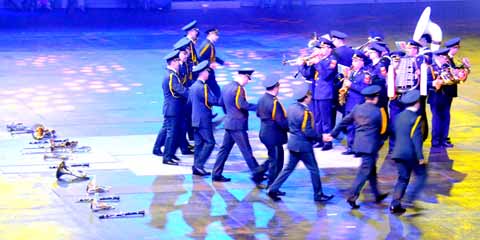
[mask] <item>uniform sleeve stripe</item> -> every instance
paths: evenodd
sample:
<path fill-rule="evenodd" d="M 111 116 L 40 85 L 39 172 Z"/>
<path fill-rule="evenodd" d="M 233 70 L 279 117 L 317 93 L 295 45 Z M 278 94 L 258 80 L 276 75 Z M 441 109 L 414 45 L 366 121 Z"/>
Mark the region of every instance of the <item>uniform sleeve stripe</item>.
<path fill-rule="evenodd" d="M 171 73 L 169 77 L 169 88 L 170 92 L 173 97 L 176 97 L 173 89 L 173 73 Z"/>
<path fill-rule="evenodd" d="M 307 110 L 304 111 L 304 112 L 302 124 L 301 128 L 302 132 L 304 132 L 307 124 L 308 118 L 309 115 Z"/>
<path fill-rule="evenodd" d="M 209 109 L 211 109 L 211 106 L 208 105 L 208 87 L 206 83 L 204 86 L 204 98 L 205 98 L 204 102 L 205 106 Z"/>
<path fill-rule="evenodd" d="M 418 116 L 411 130 L 410 135 L 411 139 L 413 137 L 415 130 L 417 127 L 421 119 L 421 116 Z"/>
<path fill-rule="evenodd" d="M 273 103 L 273 108 L 271 118 L 272 116 L 272 120 L 275 120 L 276 112 L 277 108 L 277 104 L 278 100 L 276 98 Z"/>
<path fill-rule="evenodd" d="M 380 134 L 385 134 L 385 133 L 387 129 L 387 127 L 388 121 L 386 112 L 384 108 L 380 108 L 381 114 L 381 118 L 382 120 L 381 125 L 381 129 Z"/>
<path fill-rule="evenodd" d="M 241 86 L 238 86 L 235 99 L 235 104 L 237 108 L 237 109 L 241 109 L 240 103 L 239 102 L 239 98 L 241 94 Z"/>
<path fill-rule="evenodd" d="M 311 122 L 311 126 L 313 130 L 314 128 L 314 122 L 315 124 L 314 119 L 313 112 L 309 111 L 308 112 L 310 116 Z"/>
<path fill-rule="evenodd" d="M 207 45 L 206 43 L 203 49 L 202 49 L 199 55 L 201 56 L 205 53 L 209 46 L 208 42 Z"/>
<path fill-rule="evenodd" d="M 319 75 L 319 72 L 315 70 L 314 76 L 314 80 L 317 80 Z"/>

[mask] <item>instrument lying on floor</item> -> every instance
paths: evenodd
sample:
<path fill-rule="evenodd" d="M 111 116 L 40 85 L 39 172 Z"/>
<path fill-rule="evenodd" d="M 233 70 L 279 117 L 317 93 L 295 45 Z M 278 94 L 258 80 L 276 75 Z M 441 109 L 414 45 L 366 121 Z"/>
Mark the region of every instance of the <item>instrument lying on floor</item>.
<path fill-rule="evenodd" d="M 93 176 L 92 178 L 87 185 L 86 190 L 86 191 L 88 194 L 103 193 L 108 192 L 111 188 L 111 186 L 101 186 L 97 185 L 95 176 L 94 178 Z"/>
<path fill-rule="evenodd" d="M 57 168 L 56 174 L 56 178 L 60 181 L 63 176 L 71 176 L 78 179 L 89 179 L 89 178 L 86 173 L 80 170 L 72 170 L 68 168 L 64 161 L 62 161 Z"/>
<path fill-rule="evenodd" d="M 51 130 L 45 127 L 44 125 L 40 124 L 36 124 L 32 127 L 31 128 L 26 126 L 21 123 L 11 123 L 13 124 L 8 124 L 6 127 L 8 132 L 12 135 L 25 134 L 32 134 L 32 136 L 35 140 L 39 140 L 55 138 L 57 136 L 55 135 L 56 131 L 55 130 Z"/>
<path fill-rule="evenodd" d="M 115 209 L 115 207 L 111 205 L 104 202 L 98 202 L 95 198 L 90 204 L 90 208 L 92 212 L 96 212 L 110 210 Z"/>
<path fill-rule="evenodd" d="M 77 201 L 80 203 L 89 203 L 95 200 L 99 202 L 116 202 L 120 201 L 120 197 L 118 196 L 106 196 L 108 197 L 91 198 L 82 198 Z"/>
<path fill-rule="evenodd" d="M 100 215 L 99 218 L 99 219 L 103 219 L 120 218 L 137 217 L 144 217 L 145 215 L 145 211 L 143 210 L 139 211 L 127 212 L 121 212 L 117 213 Z"/>
<path fill-rule="evenodd" d="M 81 153 L 90 152 L 92 148 L 88 146 L 84 146 L 78 147 L 78 141 L 67 141 L 55 142 L 52 138 L 49 145 L 42 145 L 37 147 L 25 148 L 23 149 L 26 150 L 41 150 L 39 151 L 35 151 L 23 152 L 23 154 L 40 154 L 48 152 L 57 153 Z"/>
<path fill-rule="evenodd" d="M 78 163 L 76 164 L 70 164 L 69 167 L 90 167 L 89 163 Z M 49 166 L 49 169 L 54 169 L 58 168 L 58 166 Z"/>

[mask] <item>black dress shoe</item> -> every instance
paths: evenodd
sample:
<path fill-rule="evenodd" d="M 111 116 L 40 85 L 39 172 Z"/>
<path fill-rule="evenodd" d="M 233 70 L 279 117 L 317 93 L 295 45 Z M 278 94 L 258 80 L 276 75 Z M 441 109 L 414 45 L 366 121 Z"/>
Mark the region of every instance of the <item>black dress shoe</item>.
<path fill-rule="evenodd" d="M 205 170 L 201 168 L 197 168 L 192 166 L 192 171 L 193 175 L 202 176 L 207 176 L 211 174 L 212 173 L 210 173 Z"/>
<path fill-rule="evenodd" d="M 401 205 L 398 205 L 394 206 L 390 206 L 390 208 L 389 208 L 391 213 L 394 214 L 401 214 L 407 211 L 406 210 L 406 209 L 401 206 Z"/>
<path fill-rule="evenodd" d="M 447 137 L 446 140 L 446 142 L 452 144 L 450 137 Z"/>
<path fill-rule="evenodd" d="M 318 202 L 322 202 L 330 200 L 335 196 L 333 195 L 326 195 L 322 193 L 323 194 L 317 195 L 314 199 L 314 201 Z"/>
<path fill-rule="evenodd" d="M 347 151 L 340 153 L 343 155 L 351 155 L 355 154 L 350 147 L 349 149 L 348 147 Z"/>
<path fill-rule="evenodd" d="M 326 143 L 325 143 L 321 150 L 323 151 L 327 151 L 332 149 L 333 147 L 333 146 L 332 142 L 328 142 Z"/>
<path fill-rule="evenodd" d="M 279 190 L 277 190 L 276 193 L 278 196 L 285 196 L 286 194 L 287 193 Z"/>
<path fill-rule="evenodd" d="M 163 152 L 159 149 L 158 150 L 154 150 L 153 153 L 154 155 L 159 156 L 163 156 Z"/>
<path fill-rule="evenodd" d="M 172 165 L 179 165 L 178 162 L 176 162 L 170 159 L 171 160 L 163 160 L 163 164 Z"/>
<path fill-rule="evenodd" d="M 214 176 L 212 177 L 212 181 L 219 182 L 230 182 L 231 180 L 231 178 L 227 178 L 222 175 L 218 176 Z"/>
<path fill-rule="evenodd" d="M 180 160 L 175 154 L 174 156 L 173 154 L 172 159 L 176 161 L 180 161 Z"/>
<path fill-rule="evenodd" d="M 277 192 L 270 192 L 270 191 L 266 194 L 274 201 L 279 201 L 282 199 L 278 196 Z"/>
<path fill-rule="evenodd" d="M 359 207 L 361 206 L 357 205 L 355 200 L 351 198 L 348 198 L 346 201 L 350 206 L 352 209 L 356 209 L 361 208 Z"/>
<path fill-rule="evenodd" d="M 379 194 L 379 195 L 375 197 L 375 203 L 379 204 L 380 203 L 386 198 L 388 197 L 389 193 L 382 193 L 384 194 Z"/>
<path fill-rule="evenodd" d="M 264 174 L 265 173 L 262 172 L 254 174 L 251 178 L 252 181 L 257 185 L 261 184 L 261 182 L 267 179 L 264 175 Z"/>

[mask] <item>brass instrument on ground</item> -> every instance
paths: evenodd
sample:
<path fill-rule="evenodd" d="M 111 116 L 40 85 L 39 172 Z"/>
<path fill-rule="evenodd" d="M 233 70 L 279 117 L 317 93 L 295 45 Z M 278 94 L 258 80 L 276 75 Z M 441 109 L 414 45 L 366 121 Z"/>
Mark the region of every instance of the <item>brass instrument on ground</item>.
<path fill-rule="evenodd" d="M 44 125 L 40 124 L 35 124 L 33 127 L 32 137 L 36 140 L 40 140 L 48 138 L 54 138 L 55 136 L 55 130 L 53 130 L 47 129 Z"/>
<path fill-rule="evenodd" d="M 121 212 L 117 213 L 100 215 L 99 218 L 100 219 L 120 218 L 137 217 L 144 217 L 145 215 L 145 211 L 143 210 L 139 211 L 129 212 Z"/>
<path fill-rule="evenodd" d="M 65 161 L 63 161 L 58 165 L 56 173 L 56 178 L 60 180 L 63 176 L 68 175 L 66 176 L 71 176 L 77 179 L 84 179 L 82 180 L 89 179 L 89 178 L 86 173 L 80 170 L 73 170 L 69 169 L 65 163 Z"/>

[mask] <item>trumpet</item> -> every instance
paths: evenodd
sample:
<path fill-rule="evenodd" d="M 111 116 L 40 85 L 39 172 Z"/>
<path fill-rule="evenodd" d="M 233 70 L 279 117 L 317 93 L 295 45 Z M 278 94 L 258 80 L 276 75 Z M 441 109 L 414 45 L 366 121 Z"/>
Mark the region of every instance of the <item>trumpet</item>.
<path fill-rule="evenodd" d="M 295 66 L 298 61 L 301 60 L 302 60 L 302 62 L 306 63 L 311 60 L 318 56 L 317 52 L 308 56 L 295 58 L 295 59 L 286 60 L 286 56 L 284 54 L 283 57 L 282 64 L 285 65 Z"/>
<path fill-rule="evenodd" d="M 359 46 L 358 46 L 353 49 L 363 51 L 367 46 L 368 48 L 368 45 L 374 42 L 378 42 L 379 40 L 377 38 L 373 38 L 369 37 L 368 40 Z"/>
<path fill-rule="evenodd" d="M 100 219 L 120 218 L 131 217 L 144 217 L 145 215 L 145 211 L 143 210 L 139 211 L 129 212 L 121 212 L 109 214 L 100 215 L 99 218 Z"/>
<path fill-rule="evenodd" d="M 56 177 L 59 181 L 62 177 L 62 176 L 67 175 L 71 176 L 77 179 L 83 179 L 81 180 L 89 179 L 89 178 L 86 173 L 80 170 L 72 170 L 68 168 L 64 161 L 63 161 L 58 165 L 56 173 Z"/>

